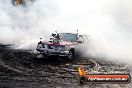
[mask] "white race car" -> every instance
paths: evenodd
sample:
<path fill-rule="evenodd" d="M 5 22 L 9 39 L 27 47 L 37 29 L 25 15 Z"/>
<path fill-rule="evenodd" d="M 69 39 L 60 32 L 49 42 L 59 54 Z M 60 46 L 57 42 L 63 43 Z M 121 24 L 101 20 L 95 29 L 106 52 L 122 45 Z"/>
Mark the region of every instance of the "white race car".
<path fill-rule="evenodd" d="M 86 49 L 87 49 L 85 45 L 85 42 L 88 42 L 88 37 L 85 35 L 78 35 L 78 32 L 77 34 L 69 33 L 55 33 L 57 34 L 52 34 L 52 38 L 51 36 L 50 41 L 46 42 L 42 41 L 38 42 L 37 49 L 36 47 L 37 53 L 37 58 L 42 58 L 51 56 L 64 57 L 68 57 L 70 59 L 75 59 L 76 57 L 81 55 L 84 54 L 85 50 Z"/>

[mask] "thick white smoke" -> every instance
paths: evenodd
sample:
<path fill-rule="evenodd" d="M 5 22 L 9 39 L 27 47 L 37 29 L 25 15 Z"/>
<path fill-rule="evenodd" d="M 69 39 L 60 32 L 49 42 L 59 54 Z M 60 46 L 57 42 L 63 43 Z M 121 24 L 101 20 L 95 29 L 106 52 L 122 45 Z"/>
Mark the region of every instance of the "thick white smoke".
<path fill-rule="evenodd" d="M 44 37 L 46 40 L 50 33 L 55 31 L 56 29 L 60 32 L 74 32 L 78 29 L 80 33 L 85 34 L 91 35 L 92 37 L 92 43 L 89 44 L 88 53 L 88 55 L 99 57 L 108 56 L 106 57 L 112 58 L 117 60 L 128 61 L 132 61 L 132 53 L 131 55 L 132 49 L 132 34 L 131 36 L 132 30 L 131 31 L 132 23 L 132 5 L 132 1 L 130 0 L 124 1 L 126 0 L 36 0 L 33 4 L 29 3 L 27 7 L 18 6 L 16 7 L 11 5 L 10 0 L 0 0 L 0 33 L 0 42 L 6 44 L 14 44 L 19 48 L 34 48 L 33 44 L 37 44 L 36 43 L 40 37 Z"/>
<path fill-rule="evenodd" d="M 11 0 L 4 0 L 6 1 L 0 0 L 0 21 L 1 19 L 0 24 L 0 43 L 7 44 L 14 44 L 16 48 L 31 49 L 34 47 L 35 48 L 38 41 L 40 37 L 44 37 L 44 38 L 48 37 L 48 36 L 51 31 L 51 30 L 48 26 L 48 20 L 52 19 L 52 15 L 55 15 L 56 6 L 53 5 L 55 5 L 52 1 L 52 3 L 49 2 L 53 0 L 37 0 L 37 2 L 32 3 L 27 1 L 27 5 L 26 7 L 22 6 L 14 6 L 11 4 Z"/>

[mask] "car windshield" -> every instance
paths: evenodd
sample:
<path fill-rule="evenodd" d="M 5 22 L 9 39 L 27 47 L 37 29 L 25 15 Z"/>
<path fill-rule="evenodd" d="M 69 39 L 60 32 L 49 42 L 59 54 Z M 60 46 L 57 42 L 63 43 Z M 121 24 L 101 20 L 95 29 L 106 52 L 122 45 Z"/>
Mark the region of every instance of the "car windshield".
<path fill-rule="evenodd" d="M 76 42 L 78 38 L 78 35 L 77 34 L 67 33 L 61 33 L 60 36 L 61 34 L 60 38 L 61 36 L 61 40 L 66 41 Z"/>

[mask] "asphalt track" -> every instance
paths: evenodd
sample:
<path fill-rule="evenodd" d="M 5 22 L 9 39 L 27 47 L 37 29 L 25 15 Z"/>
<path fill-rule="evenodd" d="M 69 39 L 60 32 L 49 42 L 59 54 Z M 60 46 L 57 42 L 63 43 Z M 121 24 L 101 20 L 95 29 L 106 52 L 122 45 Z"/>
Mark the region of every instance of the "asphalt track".
<path fill-rule="evenodd" d="M 114 72 L 121 73 L 130 73 L 131 76 L 132 74 L 132 72 L 131 65 L 129 65 L 108 61 L 104 59 L 94 58 L 85 58 L 87 57 L 77 58 L 77 59 L 72 61 L 65 58 L 64 60 L 58 61 L 58 59 L 54 57 L 46 59 L 38 59 L 34 58 L 32 53 L 30 52 L 32 51 L 24 50 L 17 50 L 9 48 L 11 46 L 5 45 L 0 45 L 0 88 L 131 88 L 132 86 L 132 82 L 131 82 L 127 84 L 120 84 L 102 83 L 98 84 L 92 83 L 88 83 L 84 85 L 82 85 L 78 84 L 78 82 L 76 78 L 77 72 L 79 70 L 77 70 L 80 65 L 82 65 L 85 67 L 92 68 L 93 64 L 95 66 L 94 69 L 95 70 L 89 70 L 89 73 L 116 73 Z M 96 67 L 95 65 L 96 63 Z"/>

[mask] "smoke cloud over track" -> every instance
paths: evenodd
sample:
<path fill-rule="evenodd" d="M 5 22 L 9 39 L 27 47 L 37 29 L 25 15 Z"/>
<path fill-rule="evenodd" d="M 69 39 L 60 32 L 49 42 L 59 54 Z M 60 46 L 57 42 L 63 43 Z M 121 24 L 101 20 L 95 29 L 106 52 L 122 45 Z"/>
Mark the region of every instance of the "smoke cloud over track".
<path fill-rule="evenodd" d="M 88 46 L 88 55 L 94 56 L 97 57 L 102 57 L 106 56 L 110 58 L 116 59 L 118 61 L 122 60 L 123 61 L 132 61 L 132 53 L 131 55 L 132 49 L 132 29 L 131 31 L 132 23 L 132 1 L 130 0 L 125 1 L 123 0 L 69 0 L 37 0 L 33 3 L 28 2 L 28 0 L 27 0 L 27 4 L 26 7 L 22 6 L 12 6 L 10 0 L 0 0 L 0 33 L 0 43 L 7 44 L 15 44 L 15 47 L 20 48 L 31 49 L 35 48 L 35 44 L 36 44 L 40 37 L 42 37 L 45 39 L 49 38 L 50 33 L 54 32 L 56 30 L 60 32 L 76 32 L 77 28 L 79 31 L 79 33 L 86 34 L 90 35 L 92 37 L 92 41 Z"/>

